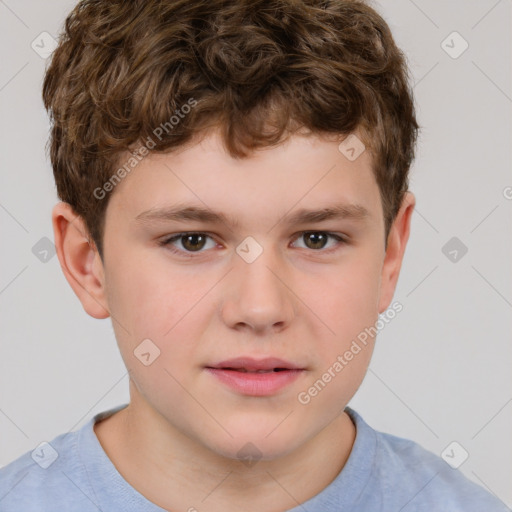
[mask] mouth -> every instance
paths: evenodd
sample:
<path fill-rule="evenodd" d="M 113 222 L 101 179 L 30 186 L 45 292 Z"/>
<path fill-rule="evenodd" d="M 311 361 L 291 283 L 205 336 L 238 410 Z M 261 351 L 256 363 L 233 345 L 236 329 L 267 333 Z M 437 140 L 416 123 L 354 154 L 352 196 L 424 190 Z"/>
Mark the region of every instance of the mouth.
<path fill-rule="evenodd" d="M 294 370 L 302 370 L 306 369 L 295 364 L 278 358 L 270 357 L 258 360 L 251 357 L 240 357 L 235 359 L 227 360 L 216 363 L 210 366 L 206 366 L 205 368 L 252 373 L 263 373 L 278 372 Z"/>
<path fill-rule="evenodd" d="M 254 396 L 266 396 L 275 394 L 290 384 L 306 371 L 306 368 L 300 366 L 293 363 L 276 358 L 267 358 L 259 360 L 248 357 L 243 357 L 234 359 L 223 361 L 205 367 L 206 370 L 225 386 L 239 394 Z"/>

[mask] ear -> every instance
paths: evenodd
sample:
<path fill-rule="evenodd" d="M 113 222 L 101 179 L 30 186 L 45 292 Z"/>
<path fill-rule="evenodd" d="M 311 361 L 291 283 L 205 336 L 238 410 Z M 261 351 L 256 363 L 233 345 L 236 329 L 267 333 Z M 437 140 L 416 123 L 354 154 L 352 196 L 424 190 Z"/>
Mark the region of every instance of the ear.
<path fill-rule="evenodd" d="M 56 250 L 61 267 L 67 280 L 82 304 L 85 311 L 91 316 L 98 319 L 103 319 L 110 316 L 106 296 L 103 264 L 93 241 L 89 241 L 89 235 L 82 218 L 76 214 L 68 203 L 60 202 L 54 206 L 52 213 L 52 220 Z"/>
<path fill-rule="evenodd" d="M 388 236 L 388 242 L 383 264 L 381 278 L 379 304 L 379 314 L 385 311 L 389 306 L 393 297 L 395 290 L 407 242 L 409 238 L 411 217 L 416 203 L 415 195 L 408 191 L 403 200 L 399 211 L 390 229 Z"/>

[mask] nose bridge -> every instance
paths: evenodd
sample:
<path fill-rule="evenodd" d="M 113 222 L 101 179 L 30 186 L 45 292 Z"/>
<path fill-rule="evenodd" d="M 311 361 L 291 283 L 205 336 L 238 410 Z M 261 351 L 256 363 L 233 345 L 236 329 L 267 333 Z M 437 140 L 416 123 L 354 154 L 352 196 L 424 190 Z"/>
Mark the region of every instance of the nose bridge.
<path fill-rule="evenodd" d="M 286 278 L 285 263 L 276 250 L 268 246 L 264 246 L 252 237 L 248 237 L 237 246 L 237 254 L 234 259 L 234 268 L 230 273 L 231 279 L 230 292 L 225 298 L 224 309 L 224 319 L 233 327 L 238 324 L 244 324 L 258 330 L 280 327 L 281 328 L 288 324 L 293 315 L 292 294 L 285 284 L 287 280 Z"/>

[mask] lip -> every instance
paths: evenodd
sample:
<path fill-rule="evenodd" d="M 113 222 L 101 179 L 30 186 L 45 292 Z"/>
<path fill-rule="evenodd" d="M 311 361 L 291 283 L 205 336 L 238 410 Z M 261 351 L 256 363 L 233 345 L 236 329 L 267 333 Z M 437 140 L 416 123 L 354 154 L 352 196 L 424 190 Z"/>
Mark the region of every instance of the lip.
<path fill-rule="evenodd" d="M 273 395 L 296 380 L 306 369 L 292 363 L 278 358 L 270 357 L 258 360 L 251 357 L 240 357 L 233 359 L 227 360 L 205 367 L 205 370 L 231 389 L 241 394 L 253 396 L 264 396 Z M 266 373 L 255 373 L 258 371 L 266 371 Z M 280 371 L 273 371 L 278 368 Z"/>

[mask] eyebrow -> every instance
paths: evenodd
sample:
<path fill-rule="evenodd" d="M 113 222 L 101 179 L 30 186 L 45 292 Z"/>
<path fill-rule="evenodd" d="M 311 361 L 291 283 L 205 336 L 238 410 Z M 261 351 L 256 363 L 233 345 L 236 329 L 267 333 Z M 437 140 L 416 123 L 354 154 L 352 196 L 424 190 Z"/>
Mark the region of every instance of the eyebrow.
<path fill-rule="evenodd" d="M 235 227 L 239 227 L 239 221 L 235 218 L 220 212 L 215 212 L 210 209 L 192 205 L 175 205 L 177 206 L 162 208 L 155 208 L 142 212 L 134 218 L 139 222 L 145 223 L 155 221 L 195 221 L 214 224 L 226 224 Z M 289 225 L 296 224 L 315 223 L 333 219 L 345 219 L 359 221 L 363 221 L 370 217 L 370 212 L 362 205 L 355 203 L 349 203 L 329 206 L 319 209 L 300 209 L 290 215 L 286 215 L 279 220 L 284 222 Z"/>

